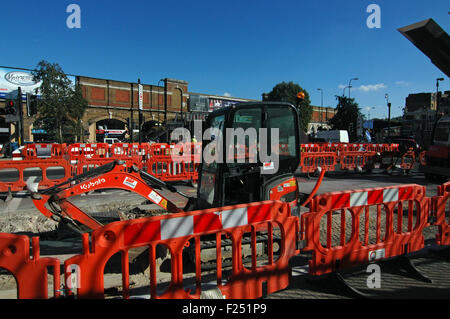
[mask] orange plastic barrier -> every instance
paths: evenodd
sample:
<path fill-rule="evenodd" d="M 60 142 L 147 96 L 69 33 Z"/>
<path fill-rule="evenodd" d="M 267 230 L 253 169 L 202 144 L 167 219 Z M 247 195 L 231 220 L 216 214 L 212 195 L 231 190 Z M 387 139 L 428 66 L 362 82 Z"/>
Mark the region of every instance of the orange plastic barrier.
<path fill-rule="evenodd" d="M 47 267 L 52 267 L 53 271 L 53 293 L 55 298 L 60 296 L 60 263 L 58 259 L 46 257 L 40 259 L 39 237 L 32 237 L 32 247 L 33 255 L 30 259 L 30 241 L 28 236 L 0 233 L 0 268 L 6 269 L 15 277 L 17 285 L 17 295 L 19 299 L 48 299 L 48 278 Z"/>
<path fill-rule="evenodd" d="M 341 143 L 326 143 L 328 144 L 323 143 L 318 145 L 320 145 L 320 150 L 323 152 L 337 152 L 341 150 L 342 150 L 342 148 Z"/>
<path fill-rule="evenodd" d="M 194 182 L 198 180 L 198 167 L 200 163 L 201 149 L 201 143 L 169 144 L 155 143 L 150 145 L 150 156 L 147 157 L 144 164 L 148 173 L 164 181 L 178 181 L 185 180 Z"/>
<path fill-rule="evenodd" d="M 186 158 L 180 157 L 175 161 L 170 158 L 168 159 L 159 159 L 151 158 L 147 161 L 145 165 L 148 173 L 164 181 L 193 181 L 193 182 L 198 180 L 198 169 L 199 163 L 195 163 L 190 161 L 185 162 Z"/>
<path fill-rule="evenodd" d="M 40 159 L 38 160 L 24 160 L 18 161 L 12 160 L 4 161 L 0 161 L 0 172 L 2 176 L 2 180 L 0 182 L 0 192 L 6 192 L 10 191 L 14 192 L 26 190 L 26 181 L 32 176 L 38 177 L 35 182 L 39 182 L 39 189 L 51 187 L 68 179 L 71 177 L 72 169 L 65 159 Z M 57 175 L 55 179 L 49 178 L 49 169 L 57 170 L 60 172 L 64 171 L 62 176 Z M 14 175 L 7 178 L 2 175 L 9 175 Z"/>
<path fill-rule="evenodd" d="M 319 144 L 301 144 L 301 152 L 320 152 L 321 150 L 321 148 Z"/>
<path fill-rule="evenodd" d="M 201 263 L 200 236 L 211 235 L 216 237 L 217 275 L 217 285 L 226 299 L 233 298 L 260 298 L 263 293 L 262 287 L 265 282 L 268 294 L 287 287 L 290 279 L 289 259 L 297 253 L 296 246 L 298 218 L 290 215 L 289 204 L 276 201 L 259 202 L 206 210 L 137 219 L 128 221 L 114 222 L 94 231 L 91 238 L 92 248 L 89 247 L 89 234 L 83 234 L 83 253 L 65 261 L 66 281 L 77 282 L 77 287 L 73 289 L 79 298 L 104 298 L 104 283 L 103 274 L 106 263 L 115 254 L 121 251 L 122 261 L 122 279 L 123 297 L 128 298 L 130 294 L 129 285 L 129 276 L 128 253 L 129 249 L 139 247 L 149 247 L 150 277 L 150 290 L 151 298 L 159 299 L 172 298 L 184 298 L 199 299 L 201 292 Z M 166 246 L 171 256 L 171 284 L 162 294 L 157 293 L 156 262 L 156 247 L 160 244 Z M 192 292 L 183 288 L 183 251 L 192 241 L 195 246 L 196 289 Z M 222 283 L 221 235 L 226 235 L 232 240 L 232 273 L 226 284 Z M 268 264 L 259 266 L 256 261 L 256 232 L 262 229 L 268 230 Z M 244 266 L 242 254 L 242 243 L 244 234 L 251 234 L 252 266 L 248 268 Z M 279 226 L 281 235 L 279 257 L 275 260 L 273 252 L 274 248 L 272 229 Z M 75 273 L 68 271 L 75 268 Z"/>
<path fill-rule="evenodd" d="M 422 232 L 427 223 L 430 199 L 425 197 L 425 187 L 416 185 L 408 185 L 404 186 L 398 186 L 329 193 L 315 197 L 312 202 L 310 212 L 301 215 L 301 237 L 306 240 L 305 251 L 312 251 L 312 258 L 309 263 L 309 272 L 314 275 L 320 275 L 382 259 L 417 251 L 424 247 L 424 238 Z M 371 210 L 372 214 L 376 213 L 375 232 L 369 242 L 369 225 Z M 403 208 L 408 206 L 408 223 L 406 232 L 403 225 Z M 334 224 L 339 226 L 340 234 L 338 243 L 333 235 L 333 218 Z M 326 236 L 321 238 L 321 221 L 324 216 L 327 217 L 322 226 L 326 225 Z M 352 220 L 351 225 L 347 226 L 346 214 L 350 214 Z M 351 233 L 348 237 L 346 232 L 351 226 Z M 397 217 L 394 221 L 394 213 L 397 209 Z M 382 224 L 382 209 L 385 219 Z M 413 221 L 414 215 L 416 220 L 414 225 Z"/>
<path fill-rule="evenodd" d="M 300 166 L 303 173 L 313 173 L 317 171 L 318 167 L 326 171 L 334 171 L 337 163 L 337 154 L 333 152 L 325 152 L 317 153 L 309 152 L 301 153 L 301 162 Z"/>
<path fill-rule="evenodd" d="M 361 168 L 365 167 L 369 164 L 371 159 L 373 159 L 377 152 L 371 151 L 343 151 L 340 153 L 339 160 L 340 166 L 342 170 L 353 170 L 357 168 L 357 167 Z"/>
<path fill-rule="evenodd" d="M 80 159 L 87 158 L 97 159 L 102 158 L 110 158 L 110 153 L 109 144 L 105 143 L 75 143 L 71 144 L 65 148 L 64 152 L 69 161 L 76 161 Z"/>
<path fill-rule="evenodd" d="M 414 151 L 410 150 L 408 151 L 402 155 L 400 167 L 405 170 L 411 170 L 413 167 L 415 163 L 415 155 Z"/>
<path fill-rule="evenodd" d="M 436 223 L 435 223 L 438 227 L 439 232 L 436 236 L 436 243 L 439 245 L 450 245 L 450 215 L 447 204 L 450 197 L 450 182 L 445 183 L 445 184 L 438 186 L 437 196 L 432 198 L 433 208 L 436 215 Z"/>
<path fill-rule="evenodd" d="M 115 143 L 110 146 L 110 157 L 117 159 L 125 159 L 129 157 L 140 156 L 143 158 L 149 154 L 151 150 L 150 144 L 144 143 Z"/>
<path fill-rule="evenodd" d="M 22 159 L 29 160 L 41 158 L 62 158 L 65 153 L 64 150 L 66 146 L 65 144 L 46 144 L 38 143 L 36 144 L 26 144 L 21 151 L 21 155 Z"/>
<path fill-rule="evenodd" d="M 419 161 L 420 165 L 425 166 L 426 166 L 426 159 L 427 151 L 422 151 L 419 155 Z"/>

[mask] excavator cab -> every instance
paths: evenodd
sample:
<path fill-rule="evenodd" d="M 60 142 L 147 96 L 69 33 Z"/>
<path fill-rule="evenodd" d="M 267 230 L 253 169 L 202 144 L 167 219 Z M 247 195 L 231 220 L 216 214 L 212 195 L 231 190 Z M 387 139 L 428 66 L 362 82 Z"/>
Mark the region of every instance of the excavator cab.
<path fill-rule="evenodd" d="M 240 103 L 214 111 L 207 118 L 206 125 L 203 129 L 202 163 L 200 165 L 196 204 L 190 209 L 201 209 L 269 200 L 280 200 L 297 205 L 298 191 L 297 182 L 294 176 L 294 171 L 298 168 L 300 161 L 300 150 L 298 116 L 296 108 L 289 103 L 277 102 L 260 102 L 256 103 Z"/>

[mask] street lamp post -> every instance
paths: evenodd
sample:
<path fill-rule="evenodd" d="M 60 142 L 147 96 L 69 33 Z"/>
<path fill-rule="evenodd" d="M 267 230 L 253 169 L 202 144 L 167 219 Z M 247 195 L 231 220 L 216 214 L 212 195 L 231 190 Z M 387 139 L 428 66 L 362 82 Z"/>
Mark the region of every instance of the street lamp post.
<path fill-rule="evenodd" d="M 138 141 L 140 146 L 142 142 L 141 128 L 142 124 L 142 107 L 141 103 L 143 103 L 141 99 L 143 99 L 143 96 L 140 95 L 144 93 L 140 91 L 143 90 L 141 86 L 141 82 L 139 78 L 138 80 Z"/>
<path fill-rule="evenodd" d="M 389 96 L 386 92 L 385 96 L 386 102 L 387 100 L 388 114 L 388 135 L 387 137 L 389 141 L 390 135 L 390 125 L 391 109 L 391 103 L 389 101 Z"/>
<path fill-rule="evenodd" d="M 436 81 L 436 94 L 435 98 L 436 110 L 436 116 L 438 116 L 439 106 L 438 94 L 439 90 L 439 83 L 440 81 L 444 81 L 444 78 L 437 78 Z"/>
<path fill-rule="evenodd" d="M 439 113 L 438 115 L 439 109 L 439 102 L 438 98 L 439 86 L 439 82 L 444 80 L 444 78 L 437 78 L 436 81 L 436 88 L 435 105 L 436 109 L 435 114 L 435 120 L 432 131 L 432 136 L 431 138 L 430 145 L 434 145 L 433 144 L 435 133 L 435 129 L 437 124 Z"/>
<path fill-rule="evenodd" d="M 351 81 L 354 80 L 359 80 L 359 78 L 353 78 L 349 80 L 349 86 L 348 84 L 349 91 L 349 95 L 348 96 L 350 100 L 350 90 L 352 86 L 351 85 Z"/>
<path fill-rule="evenodd" d="M 321 88 L 316 89 L 321 92 L 321 106 L 319 114 L 320 114 L 320 124 L 321 128 L 323 127 L 322 124 L 322 120 L 323 104 L 323 89 Z"/>
<path fill-rule="evenodd" d="M 178 85 L 175 89 L 178 89 L 180 92 L 181 97 L 180 108 L 181 122 L 182 120 L 183 124 L 184 126 L 183 113 L 183 92 L 182 87 L 181 89 Z"/>
<path fill-rule="evenodd" d="M 158 88 L 158 127 L 160 123 L 160 101 L 159 103 L 160 99 L 160 85 L 159 87 L 160 82 L 164 81 L 164 79 L 160 79 L 158 82 L 158 86 L 157 84 Z"/>

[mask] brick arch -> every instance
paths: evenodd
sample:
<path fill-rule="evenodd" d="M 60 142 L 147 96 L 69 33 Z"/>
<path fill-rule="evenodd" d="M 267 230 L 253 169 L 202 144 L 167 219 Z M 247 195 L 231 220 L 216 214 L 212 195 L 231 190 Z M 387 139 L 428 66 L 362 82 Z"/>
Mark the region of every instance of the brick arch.
<path fill-rule="evenodd" d="M 109 119 L 113 119 L 118 120 L 122 122 L 127 123 L 127 122 L 126 118 L 118 116 L 113 115 L 111 118 L 108 116 L 102 116 L 94 118 L 89 118 L 88 121 L 90 123 L 89 125 L 95 124 L 100 121 Z"/>
<path fill-rule="evenodd" d="M 127 122 L 126 118 L 125 117 L 117 116 L 115 113 L 113 116 L 109 117 L 109 115 L 105 115 L 96 117 L 91 117 L 86 120 L 87 122 L 86 126 L 89 132 L 89 135 L 88 142 L 95 142 L 96 140 L 96 123 L 103 120 L 110 119 L 118 120 L 126 124 Z"/>

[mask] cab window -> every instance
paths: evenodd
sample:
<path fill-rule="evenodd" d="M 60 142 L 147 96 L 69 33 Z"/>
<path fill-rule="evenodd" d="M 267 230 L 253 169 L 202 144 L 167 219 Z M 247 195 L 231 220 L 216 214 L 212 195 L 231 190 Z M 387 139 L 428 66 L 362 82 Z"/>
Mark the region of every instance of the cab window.
<path fill-rule="evenodd" d="M 259 107 L 253 109 L 239 109 L 234 113 L 231 135 L 228 137 L 229 141 L 227 147 L 227 162 L 231 164 L 236 163 L 257 163 L 257 150 L 256 148 L 259 141 L 259 130 L 262 126 L 262 111 Z"/>

